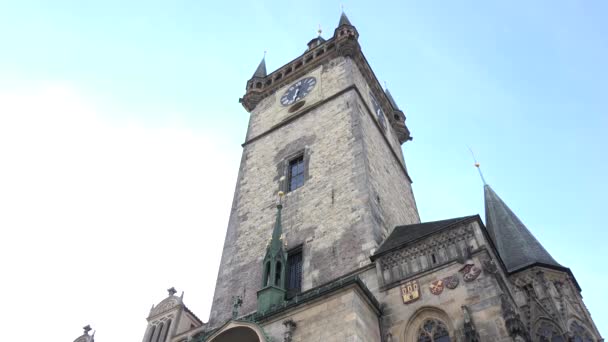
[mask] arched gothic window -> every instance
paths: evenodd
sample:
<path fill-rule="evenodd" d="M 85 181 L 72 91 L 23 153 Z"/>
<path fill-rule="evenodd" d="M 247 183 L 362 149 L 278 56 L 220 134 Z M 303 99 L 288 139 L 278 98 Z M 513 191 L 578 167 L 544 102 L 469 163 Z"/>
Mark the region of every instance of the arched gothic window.
<path fill-rule="evenodd" d="M 585 328 L 581 325 L 575 321 L 570 325 L 570 329 L 574 337 L 573 341 L 576 342 L 594 342 L 594 340 Z"/>
<path fill-rule="evenodd" d="M 145 342 L 153 342 L 153 339 L 156 327 L 155 325 L 151 325 L 149 331 L 149 335 L 148 335 L 149 337 L 147 341 Z"/>
<path fill-rule="evenodd" d="M 163 335 L 164 324 L 162 321 L 157 327 L 155 337 L 156 335 L 156 341 L 154 342 L 161 342 L 160 340 L 162 333 Z"/>
<path fill-rule="evenodd" d="M 162 333 L 162 336 L 159 336 L 159 341 L 162 342 L 163 342 L 167 341 L 167 335 L 168 337 L 170 327 L 172 322 L 170 318 L 166 323 L 164 329 Z"/>
<path fill-rule="evenodd" d="M 438 320 L 434 319 L 426 319 L 418 331 L 418 335 L 417 342 L 451 342 L 448 331 L 444 323 Z"/>
<path fill-rule="evenodd" d="M 566 342 L 562 335 L 557 326 L 547 321 L 542 321 L 538 327 L 536 332 L 538 342 Z"/>

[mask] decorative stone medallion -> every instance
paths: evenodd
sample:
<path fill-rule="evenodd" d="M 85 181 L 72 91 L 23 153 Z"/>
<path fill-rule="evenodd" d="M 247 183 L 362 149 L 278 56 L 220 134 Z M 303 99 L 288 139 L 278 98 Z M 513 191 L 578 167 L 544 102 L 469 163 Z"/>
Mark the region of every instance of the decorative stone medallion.
<path fill-rule="evenodd" d="M 444 286 L 443 280 L 436 280 L 430 283 L 430 292 L 435 295 L 438 295 L 443 292 Z"/>
<path fill-rule="evenodd" d="M 443 279 L 444 286 L 449 289 L 455 289 L 459 284 L 459 277 L 456 275 L 452 275 Z"/>
<path fill-rule="evenodd" d="M 420 298 L 420 294 L 419 287 L 417 280 L 412 280 L 414 281 L 406 282 L 405 284 L 401 285 L 401 293 L 403 300 L 404 304 L 407 304 L 412 302 L 415 301 Z"/>
<path fill-rule="evenodd" d="M 481 268 L 478 267 L 473 264 L 466 264 L 465 266 L 460 269 L 460 271 L 463 275 L 463 278 L 465 282 L 469 282 L 474 280 L 478 277 L 481 272 Z"/>

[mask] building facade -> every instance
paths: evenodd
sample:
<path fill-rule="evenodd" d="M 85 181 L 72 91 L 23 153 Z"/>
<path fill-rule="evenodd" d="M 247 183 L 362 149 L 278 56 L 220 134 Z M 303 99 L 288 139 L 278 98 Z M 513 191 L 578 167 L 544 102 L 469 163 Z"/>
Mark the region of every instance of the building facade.
<path fill-rule="evenodd" d="M 581 298 L 581 291 L 570 269 L 556 262 L 489 185 L 485 185 L 485 224 L 478 215 L 421 223 L 401 145 L 411 139 L 403 114 L 388 90 L 383 89 L 362 53 L 356 28 L 343 13 L 331 39 L 312 38 L 305 53 L 268 75 L 264 59 L 246 85 L 246 93 L 240 101 L 250 116 L 209 322 L 203 322 L 187 308 L 174 289 L 169 289 L 169 296 L 151 309 L 143 342 L 363 341 L 367 342 L 470 341 L 603 341 Z"/>

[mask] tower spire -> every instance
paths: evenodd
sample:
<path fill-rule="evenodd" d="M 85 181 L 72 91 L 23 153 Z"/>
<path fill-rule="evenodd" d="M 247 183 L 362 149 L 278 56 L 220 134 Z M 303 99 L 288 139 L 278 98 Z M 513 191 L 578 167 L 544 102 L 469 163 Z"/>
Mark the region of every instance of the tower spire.
<path fill-rule="evenodd" d="M 386 81 L 384 82 L 385 88 L 385 93 L 390 103 L 394 109 L 399 110 L 400 110 L 394 99 L 391 94 L 387 86 Z"/>
<path fill-rule="evenodd" d="M 265 61 L 266 51 L 264 51 L 264 56 L 258 66 L 252 77 L 256 77 L 263 78 L 267 76 L 266 65 Z"/>
<path fill-rule="evenodd" d="M 342 10 L 342 11 L 339 22 L 338 27 L 345 25 L 352 26 L 353 26 L 345 13 L 343 9 Z"/>
<path fill-rule="evenodd" d="M 277 212 L 270 245 L 269 245 L 267 253 L 271 253 L 271 254 L 275 255 L 283 249 L 283 240 L 284 238 L 282 230 L 281 220 L 282 202 L 283 192 L 279 191 L 278 195 Z"/>
<path fill-rule="evenodd" d="M 564 269 L 545 249 L 542 245 L 508 206 L 502 200 L 489 185 L 484 183 L 484 194 L 486 226 L 502 260 L 509 272 L 513 272 L 518 271 L 536 264 L 555 267 Z"/>
<path fill-rule="evenodd" d="M 286 288 L 286 273 L 287 255 L 284 245 L 284 235 L 282 231 L 281 218 L 283 192 L 279 190 L 278 197 L 277 210 L 275 222 L 273 229 L 272 235 L 267 247 L 266 254 L 263 261 L 263 280 L 262 289 L 257 292 L 258 312 L 266 312 L 270 310 L 274 307 L 281 304 L 285 300 Z"/>

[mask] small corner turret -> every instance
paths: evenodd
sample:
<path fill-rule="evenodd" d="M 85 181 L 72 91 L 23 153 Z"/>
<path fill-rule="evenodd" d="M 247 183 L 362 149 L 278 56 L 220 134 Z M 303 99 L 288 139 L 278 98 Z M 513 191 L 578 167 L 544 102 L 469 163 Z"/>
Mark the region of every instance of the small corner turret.
<path fill-rule="evenodd" d="M 400 143 L 402 144 L 407 141 L 414 139 L 411 136 L 410 132 L 405 123 L 406 118 L 404 112 L 399 108 L 387 87 L 385 90 L 385 94 L 388 99 L 393 111 L 392 113 L 394 121 L 393 127 L 397 133 Z"/>
<path fill-rule="evenodd" d="M 257 294 L 258 308 L 257 312 L 262 313 L 269 311 L 273 307 L 280 304 L 284 301 L 286 292 L 286 285 L 285 281 L 286 277 L 287 254 L 284 245 L 284 236 L 282 232 L 281 220 L 282 202 L 283 191 L 279 191 L 279 199 L 276 207 L 277 209 L 276 219 L 271 238 L 269 241 L 263 263 L 263 275 L 262 288 Z"/>
<path fill-rule="evenodd" d="M 264 79 L 266 78 L 267 74 L 265 59 L 265 54 L 251 78 L 247 83 L 246 87 L 247 91 L 246 95 L 238 100 L 244 106 L 247 111 L 253 110 L 257 104 L 263 99 L 261 92 L 263 91 Z"/>
<path fill-rule="evenodd" d="M 353 38 L 356 40 L 359 36 L 358 32 L 355 27 L 351 23 L 347 16 L 346 16 L 345 12 L 342 12 L 340 18 L 338 26 L 334 32 L 334 37 L 348 37 Z"/>

